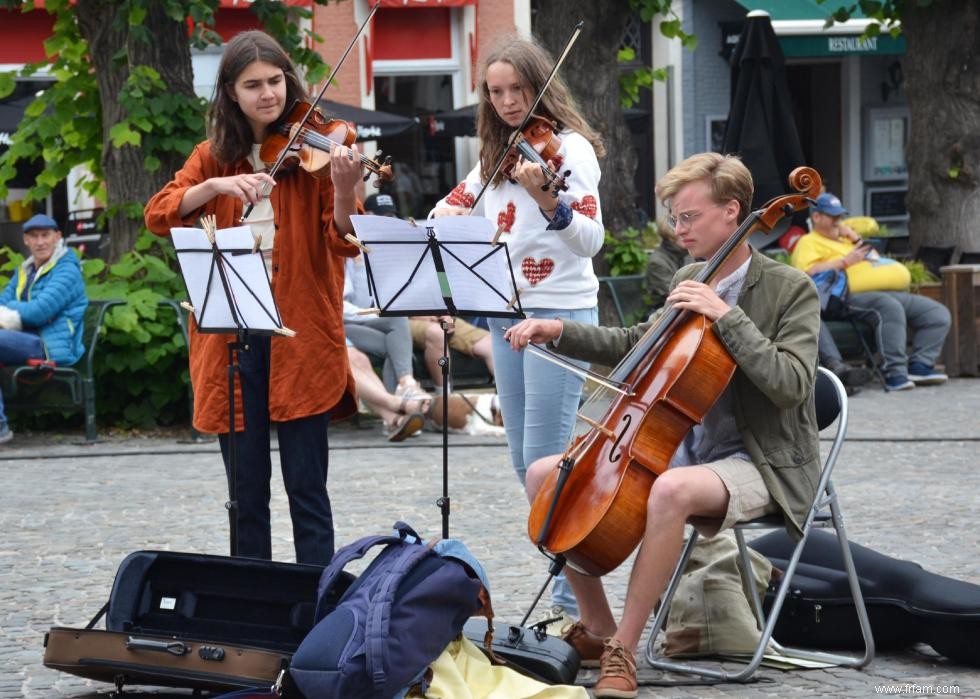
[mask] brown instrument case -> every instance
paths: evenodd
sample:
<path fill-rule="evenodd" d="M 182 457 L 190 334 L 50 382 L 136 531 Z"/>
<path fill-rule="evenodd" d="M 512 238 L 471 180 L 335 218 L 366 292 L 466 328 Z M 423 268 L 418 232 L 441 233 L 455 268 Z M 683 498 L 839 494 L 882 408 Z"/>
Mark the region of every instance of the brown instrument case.
<path fill-rule="evenodd" d="M 44 666 L 92 679 L 114 683 L 119 688 L 134 684 L 216 690 L 271 686 L 312 626 L 322 567 L 243 558 L 160 551 L 138 551 L 127 556 L 118 569 L 107 604 L 85 628 L 53 627 L 45 636 Z M 352 577 L 345 578 L 331 595 L 335 602 Z M 106 631 L 94 628 L 104 613 Z"/>

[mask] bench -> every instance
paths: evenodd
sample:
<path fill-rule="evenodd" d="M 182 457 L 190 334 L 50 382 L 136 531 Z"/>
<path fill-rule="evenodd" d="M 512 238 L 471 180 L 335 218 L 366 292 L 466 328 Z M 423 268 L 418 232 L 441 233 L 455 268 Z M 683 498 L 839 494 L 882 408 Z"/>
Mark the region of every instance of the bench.
<path fill-rule="evenodd" d="M 617 322 L 620 327 L 629 327 L 645 320 L 649 314 L 645 283 L 645 275 L 641 274 L 633 275 L 607 276 L 599 277 L 600 291 L 605 290 L 615 312 Z"/>
<path fill-rule="evenodd" d="M 72 366 L 40 367 L 25 365 L 4 367 L 2 371 L 2 386 L 5 409 L 16 411 L 47 411 L 84 412 L 86 442 L 97 442 L 96 409 L 96 390 L 94 372 L 94 362 L 106 311 L 113 306 L 124 305 L 126 301 L 118 300 L 90 300 L 84 316 L 83 339 L 84 355 Z M 159 304 L 173 309 L 187 344 L 188 339 L 186 320 L 179 305 L 174 300 L 163 300 Z"/>
<path fill-rule="evenodd" d="M 84 411 L 86 440 L 92 442 L 97 439 L 94 369 L 94 359 L 105 313 L 111 306 L 125 303 L 118 300 L 92 300 L 84 314 L 83 341 L 84 353 L 74 366 L 39 367 L 23 365 L 3 368 L 3 392 L 5 409 L 16 411 L 30 411 L 53 410 L 69 412 Z"/>

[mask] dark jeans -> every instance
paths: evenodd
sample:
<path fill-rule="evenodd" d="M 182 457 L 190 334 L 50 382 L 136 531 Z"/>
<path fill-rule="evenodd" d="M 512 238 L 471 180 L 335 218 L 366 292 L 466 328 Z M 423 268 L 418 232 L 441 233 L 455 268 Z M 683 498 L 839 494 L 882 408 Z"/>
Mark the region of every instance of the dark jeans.
<path fill-rule="evenodd" d="M 40 338 L 36 333 L 0 329 L 0 364 L 16 365 L 25 363 L 29 359 L 45 357 L 44 348 Z M 0 424 L 6 423 L 2 393 L 0 393 Z"/>
<path fill-rule="evenodd" d="M 250 337 L 250 350 L 239 352 L 239 365 L 244 407 L 245 432 L 236 432 L 235 451 L 238 511 L 237 524 L 238 556 L 271 559 L 270 481 L 271 477 L 270 418 L 268 410 L 270 337 Z M 328 468 L 328 413 L 276 423 L 283 480 L 289 502 L 297 562 L 324 565 L 330 562 L 334 552 L 334 534 L 331 507 L 326 487 Z M 227 434 L 221 434 L 219 439 L 227 476 L 230 472 Z"/>

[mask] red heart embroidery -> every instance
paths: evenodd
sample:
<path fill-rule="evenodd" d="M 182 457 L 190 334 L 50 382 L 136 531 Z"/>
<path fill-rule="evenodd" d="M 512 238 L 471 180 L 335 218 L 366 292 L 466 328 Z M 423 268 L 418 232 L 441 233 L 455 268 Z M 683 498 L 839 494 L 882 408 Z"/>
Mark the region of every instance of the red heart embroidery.
<path fill-rule="evenodd" d="M 523 258 L 521 269 L 523 275 L 533 287 L 550 275 L 554 268 L 554 261 L 549 258 L 544 258 L 539 261 L 531 257 Z"/>
<path fill-rule="evenodd" d="M 465 183 L 461 182 L 446 196 L 446 203 L 452 206 L 467 208 L 471 208 L 476 198 L 465 190 Z"/>
<path fill-rule="evenodd" d="M 498 228 L 502 228 L 503 232 L 509 233 L 514 222 L 516 209 L 514 202 L 510 201 L 507 205 L 505 211 L 499 211 L 497 219 Z"/>
<path fill-rule="evenodd" d="M 598 210 L 596 198 L 592 195 L 586 195 L 580 201 L 572 202 L 571 207 L 574 210 L 594 219 Z"/>

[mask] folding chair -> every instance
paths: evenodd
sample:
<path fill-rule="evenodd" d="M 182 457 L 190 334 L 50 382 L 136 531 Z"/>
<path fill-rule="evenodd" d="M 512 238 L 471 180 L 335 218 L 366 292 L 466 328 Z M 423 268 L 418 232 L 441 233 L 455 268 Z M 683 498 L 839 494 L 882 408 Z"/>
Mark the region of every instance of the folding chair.
<path fill-rule="evenodd" d="M 696 530 L 692 533 L 673 574 L 656 615 L 645 651 L 647 662 L 656 669 L 695 675 L 731 682 L 747 682 L 758 668 L 766 651 L 809 533 L 814 526 L 832 526 L 836 531 L 866 650 L 862 656 L 856 656 L 787 648 L 772 640 L 771 646 L 787 657 L 827 662 L 848 667 L 860 668 L 869 663 L 874 655 L 874 641 L 858 578 L 848 544 L 836 492 L 830 478 L 845 436 L 848 418 L 846 393 L 843 385 L 833 373 L 821 367 L 818 371 L 814 393 L 818 426 L 821 431 L 837 421 L 836 433 L 822 468 L 816 496 L 803 525 L 803 536 L 797 544 L 779 585 L 767 619 L 753 582 L 743 586 L 752 590 L 750 602 L 762 632 L 754 654 L 741 670 L 731 672 L 703 665 L 665 660 L 655 652 L 656 640 L 666 621 L 670 604 L 698 538 Z M 736 524 L 734 529 L 740 556 L 742 575 L 752 571 L 743 532 L 748 529 L 779 529 L 784 527 L 782 515 L 769 515 L 750 521 Z"/>

